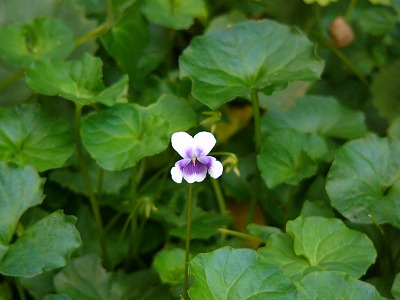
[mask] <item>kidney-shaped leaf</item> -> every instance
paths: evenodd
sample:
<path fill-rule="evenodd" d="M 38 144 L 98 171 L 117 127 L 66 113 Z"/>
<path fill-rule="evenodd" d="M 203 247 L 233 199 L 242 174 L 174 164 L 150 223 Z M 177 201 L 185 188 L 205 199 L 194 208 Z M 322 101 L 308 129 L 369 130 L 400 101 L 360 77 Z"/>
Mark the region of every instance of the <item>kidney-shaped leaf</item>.
<path fill-rule="evenodd" d="M 44 171 L 49 169 L 61 167 L 71 155 L 73 151 L 74 141 L 72 130 L 68 123 L 63 119 L 53 117 L 50 112 L 45 111 L 42 107 L 35 105 L 21 105 L 13 108 L 0 108 L 0 160 L 16 163 L 21 166 L 32 165 L 39 171 Z"/>
<path fill-rule="evenodd" d="M 222 104 L 239 96 L 249 97 L 251 88 L 270 94 L 275 90 L 286 86 L 288 82 L 299 80 L 314 80 L 318 78 L 323 68 L 323 62 L 314 54 L 314 46 L 306 37 L 296 30 L 268 19 L 267 21 L 248 21 L 236 24 L 230 28 L 214 32 L 208 35 L 194 38 L 188 48 L 184 51 L 179 60 L 181 78 L 189 77 L 192 81 L 192 92 L 194 96 L 212 109 L 218 108 Z"/>
<path fill-rule="evenodd" d="M 156 154 L 167 148 L 169 141 L 169 124 L 164 116 L 154 113 L 150 110 L 135 104 L 120 104 L 102 112 L 90 115 L 83 120 L 81 131 L 83 141 L 86 147 L 96 161 L 106 170 L 119 170 L 131 167 L 135 165 L 142 158 Z"/>
<path fill-rule="evenodd" d="M 181 29 L 188 29 L 193 23 L 195 18 L 203 19 L 207 16 L 207 12 L 205 4 L 203 0 L 176 0 L 172 1 L 168 0 L 146 0 L 142 10 L 145 16 L 152 22 L 159 25 L 178 30 Z"/>
<path fill-rule="evenodd" d="M 339 272 L 314 272 L 309 274 L 302 279 L 300 283 L 301 287 L 297 295 L 297 300 L 322 299 L 352 299 L 375 300 L 382 300 L 387 299 L 380 296 L 380 295 L 373 285 L 367 283 L 353 278 L 347 274 Z"/>
<path fill-rule="evenodd" d="M 73 35 L 69 28 L 59 21 L 55 19 L 42 17 L 33 20 L 29 23 L 25 25 L 16 24 L 7 26 L 0 29 L 0 58 L 1 58 L 18 66 L 26 68 L 35 60 L 42 60 L 50 58 L 59 59 L 67 58 L 72 52 L 74 47 Z"/>
<path fill-rule="evenodd" d="M 257 163 L 262 177 L 269 188 L 272 188 L 283 182 L 294 185 L 298 184 L 302 179 L 310 177 L 315 174 L 317 167 L 315 159 L 320 157 L 323 154 L 327 153 L 327 147 L 323 139 L 314 134 L 304 134 L 291 130 L 283 130 L 266 138 L 263 142 L 263 146 L 257 158 Z"/>
<path fill-rule="evenodd" d="M 46 270 L 54 269 L 66 265 L 72 252 L 80 246 L 81 242 L 79 233 L 75 227 L 76 217 L 64 215 L 62 211 L 56 211 L 36 223 L 30 227 L 19 237 L 17 241 L 9 246 L 7 251 L 0 261 L 0 273 L 11 276 L 21 276 L 26 277 L 39 274 Z"/>
<path fill-rule="evenodd" d="M 27 71 L 26 83 L 35 91 L 43 94 L 53 96 L 57 95 L 64 98 L 79 104 L 85 105 L 95 103 L 101 103 L 108 106 L 111 106 L 118 102 L 127 102 L 128 80 L 128 76 L 124 76 L 118 81 L 109 87 L 106 88 L 102 80 L 102 62 L 100 58 L 92 56 L 86 53 L 80 61 L 70 61 L 66 62 L 55 60 L 50 60 L 35 62 Z"/>
<path fill-rule="evenodd" d="M 326 188 L 332 204 L 340 213 L 353 222 L 362 223 L 373 223 L 371 219 L 379 223 L 390 223 L 395 226 L 400 227 L 400 141 L 389 138 L 380 138 L 372 134 L 365 137 L 349 142 L 336 151 L 335 159 L 328 174 Z"/>
<path fill-rule="evenodd" d="M 264 264 L 259 261 L 257 252 L 250 249 L 235 249 L 228 247 L 224 247 L 210 253 L 200 254 L 190 261 L 190 272 L 195 276 L 195 282 L 189 290 L 190 299 L 197 300 L 207 299 L 212 300 L 220 300 L 224 299 L 228 300 L 257 299 L 294 299 L 295 292 L 295 288 L 292 282 L 276 267 Z"/>
<path fill-rule="evenodd" d="M 23 168 L 14 168 L 2 163 L 0 165 L 0 245 L 7 245 L 11 240 L 19 220 L 23 213 L 29 208 L 42 203 L 44 196 L 42 192 L 42 187 L 45 180 L 40 178 L 35 169 L 30 166 Z"/>
<path fill-rule="evenodd" d="M 110 54 L 129 75 L 131 81 L 136 85 L 144 85 L 145 77 L 161 63 L 167 48 L 167 37 L 166 30 L 156 26 L 151 26 L 144 18 L 140 11 L 139 5 L 141 5 L 141 1 L 136 1 L 135 4 L 131 5 L 109 30 L 108 32 L 101 37 L 101 41 Z"/>
<path fill-rule="evenodd" d="M 289 276 L 295 280 L 299 280 L 307 274 L 311 272 L 320 270 L 329 271 L 340 271 L 345 272 L 356 278 L 364 274 L 369 266 L 375 261 L 376 256 L 376 252 L 372 243 L 365 234 L 347 228 L 341 220 L 316 216 L 305 218 L 301 216 L 295 220 L 288 222 L 286 228 L 288 234 L 271 235 L 266 245 L 260 249 L 260 253 L 264 261 L 279 267 Z"/>

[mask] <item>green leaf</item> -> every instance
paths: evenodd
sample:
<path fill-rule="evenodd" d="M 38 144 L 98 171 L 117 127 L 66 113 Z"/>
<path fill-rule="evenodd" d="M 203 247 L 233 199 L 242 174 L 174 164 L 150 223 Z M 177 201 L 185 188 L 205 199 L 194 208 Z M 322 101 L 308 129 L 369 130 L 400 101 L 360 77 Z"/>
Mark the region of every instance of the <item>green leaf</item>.
<path fill-rule="evenodd" d="M 310 177 L 315 174 L 317 167 L 316 158 L 327 152 L 327 148 L 323 140 L 317 134 L 304 134 L 291 130 L 283 130 L 268 137 L 263 141 L 264 145 L 257 157 L 257 163 L 262 177 L 269 188 L 272 188 L 284 182 L 293 185 L 298 184 L 302 179 Z"/>
<path fill-rule="evenodd" d="M 86 105 L 96 103 L 101 103 L 108 106 L 111 106 L 118 102 L 127 102 L 128 82 L 129 78 L 125 75 L 118 81 L 109 87 L 106 88 L 102 80 L 102 62 L 100 58 L 92 56 L 86 53 L 81 60 L 64 62 L 55 60 L 50 60 L 34 63 L 27 71 L 26 83 L 34 90 L 45 95 L 55 96 L 56 95 L 72 101 L 79 104 Z"/>
<path fill-rule="evenodd" d="M 397 273 L 397 274 L 394 280 L 393 285 L 391 290 L 392 294 L 396 300 L 399 300 L 400 298 L 400 273 Z"/>
<path fill-rule="evenodd" d="M 326 187 L 332 206 L 347 218 L 353 222 L 360 223 L 371 223 L 375 222 L 382 223 L 390 223 L 395 226 L 400 227 L 400 207 L 399 203 L 400 189 L 400 141 L 388 138 L 379 138 L 372 134 L 365 137 L 349 142 L 336 151 L 335 159 L 328 174 Z"/>
<path fill-rule="evenodd" d="M 165 287 L 159 284 L 156 273 L 145 271 L 139 271 L 128 275 L 121 271 L 112 273 L 108 273 L 102 267 L 99 258 L 95 255 L 87 255 L 75 259 L 59 273 L 54 277 L 54 284 L 57 292 L 67 294 L 71 299 L 90 300 L 101 300 L 144 299 L 170 299 L 169 293 Z"/>
<path fill-rule="evenodd" d="M 222 215 L 215 212 L 206 212 L 201 209 L 197 207 L 192 208 L 191 225 L 191 239 L 207 239 L 216 234 L 219 227 L 228 226 L 232 221 L 232 217 L 227 215 Z M 174 215 L 167 214 L 165 217 L 167 222 L 171 225 L 170 234 L 178 237 L 185 240 L 186 234 L 186 215 L 182 215 L 178 217 Z"/>
<path fill-rule="evenodd" d="M 390 32 L 394 26 L 396 22 L 396 17 L 391 12 L 384 8 L 378 8 L 374 7 L 374 8 L 369 9 L 362 12 L 358 19 L 362 28 L 367 32 L 373 35 L 377 36 L 384 35 Z"/>
<path fill-rule="evenodd" d="M 95 193 L 118 194 L 122 188 L 124 186 L 128 183 L 132 173 L 128 170 L 125 170 L 117 172 L 104 171 L 98 166 L 94 160 L 89 160 L 89 156 L 86 161 L 86 165 Z M 73 165 L 76 167 L 67 169 L 66 168 L 54 170 L 50 173 L 49 178 L 52 181 L 56 182 L 62 186 L 78 193 L 89 196 L 84 184 L 82 175 L 80 172 L 78 165 Z M 98 190 L 98 179 L 102 180 L 101 191 Z M 99 178 L 101 171 L 103 176 Z"/>
<path fill-rule="evenodd" d="M 167 36 L 164 29 L 154 26 L 150 26 L 144 19 L 140 12 L 138 1 L 136 4 L 132 5 L 116 22 L 106 34 L 101 37 L 101 41 L 108 52 L 129 75 L 131 82 L 140 86 L 144 85 L 146 76 L 160 64 L 165 55 L 167 47 Z"/>
<path fill-rule="evenodd" d="M 192 95 L 214 110 L 223 104 L 240 96 L 249 98 L 250 90 L 254 89 L 269 94 L 278 89 L 285 87 L 290 81 L 303 80 L 309 81 L 317 79 L 322 71 L 323 63 L 315 54 L 313 44 L 297 30 L 270 20 L 265 21 L 248 21 L 236 24 L 230 28 L 212 33 L 208 35 L 194 38 L 189 47 L 185 49 L 179 60 L 181 78 L 189 77 L 192 81 Z"/>
<path fill-rule="evenodd" d="M 120 170 L 134 166 L 142 158 L 156 154 L 166 149 L 169 143 L 169 130 L 167 120 L 162 115 L 154 114 L 152 111 L 135 104 L 120 104 L 102 112 L 90 115 L 84 119 L 81 129 L 82 138 L 86 147 L 94 159 L 106 170 Z"/>
<path fill-rule="evenodd" d="M 282 234 L 278 235 L 276 234 L 271 236 L 266 245 L 259 250 L 264 260 L 281 268 L 289 276 L 295 280 L 299 280 L 308 273 L 315 271 L 338 271 L 345 272 L 356 278 L 364 274 L 369 266 L 375 261 L 376 256 L 376 252 L 372 243 L 365 234 L 347 228 L 341 220 L 321 217 L 306 217 L 301 216 L 296 219 L 287 223 L 286 227 L 287 235 Z"/>
<path fill-rule="evenodd" d="M 265 241 L 273 234 L 277 233 L 281 233 L 281 231 L 279 228 L 252 223 L 247 225 L 247 229 L 250 234 L 258 237 Z"/>
<path fill-rule="evenodd" d="M 330 4 L 331 3 L 337 2 L 337 0 L 302 0 L 307 4 L 317 3 L 322 6 L 326 6 Z"/>
<path fill-rule="evenodd" d="M 142 11 L 143 13 L 150 22 L 169 28 L 177 30 L 183 29 L 187 29 L 194 23 L 194 19 L 198 18 L 203 21 L 207 16 L 207 12 L 205 4 L 203 0 L 145 0 Z"/>
<path fill-rule="evenodd" d="M 180 248 L 169 249 L 165 249 L 158 252 L 155 256 L 153 261 L 152 266 L 158 273 L 163 283 L 178 284 L 183 281 L 185 272 L 185 264 L 184 266 L 185 258 L 185 250 Z"/>
<path fill-rule="evenodd" d="M 363 114 L 349 110 L 338 103 L 334 98 L 319 96 L 306 96 L 298 99 L 294 107 L 286 111 L 273 109 L 262 118 L 261 124 L 264 137 L 263 148 L 258 157 L 258 165 L 265 182 L 271 188 L 282 183 L 297 185 L 302 179 L 307 178 L 315 174 L 317 167 L 317 160 L 330 162 L 333 158 L 333 152 L 337 146 L 336 139 L 351 139 L 362 136 L 366 131 Z"/>
<path fill-rule="evenodd" d="M 58 20 L 43 17 L 32 20 L 29 24 L 24 25 L 16 24 L 0 28 L 0 58 L 21 67 L 26 68 L 33 62 L 37 60 L 42 60 L 50 58 L 55 59 L 65 59 L 71 54 L 74 48 L 74 42 L 73 35 L 69 28 Z"/>
<path fill-rule="evenodd" d="M 373 285 L 367 283 L 353 278 L 347 274 L 339 272 L 314 272 L 301 279 L 300 286 L 298 289 L 297 300 L 322 299 L 349 299 L 382 300 L 386 298 L 381 297 Z"/>
<path fill-rule="evenodd" d="M 0 108 L 0 160 L 16 163 L 20 166 L 33 165 L 38 171 L 42 171 L 63 166 L 66 161 L 72 154 L 74 145 L 74 139 L 71 128 L 67 122 L 61 118 L 57 118 L 40 106 L 36 105 L 21 105 L 13 108 Z"/>
<path fill-rule="evenodd" d="M 262 130 L 264 133 L 271 134 L 284 129 L 290 129 L 305 133 L 314 133 L 324 138 L 353 139 L 363 136 L 366 132 L 365 120 L 364 115 L 360 112 L 356 112 L 349 109 L 338 103 L 335 98 L 323 96 L 304 96 L 296 100 L 293 108 L 284 111 L 273 109 L 262 118 Z"/>
<path fill-rule="evenodd" d="M 369 2 L 375 5 L 382 5 L 389 6 L 391 5 L 390 0 L 369 0 Z"/>
<path fill-rule="evenodd" d="M 374 105 L 382 116 L 392 121 L 400 115 L 400 107 L 398 104 L 398 100 L 400 97 L 400 78 L 398 75 L 398 71 L 400 67 L 400 60 L 397 60 L 382 68 L 378 73 L 374 75 L 372 82 L 371 91 L 373 97 L 372 102 L 373 100 Z"/>
<path fill-rule="evenodd" d="M 11 1 L 2 1 L 2 11 L 8 12 L 5 14 L 1 14 L 0 21 L 3 25 L 15 23 L 22 24 L 27 23 L 36 18 L 44 16 L 57 19 L 67 26 L 73 33 L 74 37 L 80 37 L 93 30 L 97 27 L 97 22 L 93 19 L 86 18 L 84 9 L 74 0 L 35 0 L 35 6 L 27 5 L 26 4 L 25 0 L 15 0 Z M 97 48 L 96 39 L 91 39 L 76 47 L 73 56 L 78 57 L 86 52 L 93 53 Z"/>
<path fill-rule="evenodd" d="M 332 207 L 325 202 L 323 201 L 312 201 L 306 200 L 303 204 L 301 211 L 301 215 L 306 216 L 304 217 L 313 216 L 318 216 L 330 218 L 334 217 L 334 213 Z"/>
<path fill-rule="evenodd" d="M 289 279 L 275 267 L 260 263 L 257 252 L 250 249 L 235 249 L 228 247 L 224 247 L 210 253 L 200 254 L 195 257 L 190 263 L 190 270 L 195 278 L 195 282 L 189 291 L 190 298 L 194 300 L 206 299 L 211 300 L 216 299 L 220 300 L 225 299 L 233 300 L 252 299 L 294 299 L 295 291 L 295 287 Z"/>
<path fill-rule="evenodd" d="M 4 163 L 0 163 L 0 245 L 6 245 L 10 243 L 17 226 L 19 220 L 23 213 L 29 208 L 42 203 L 44 196 L 42 193 L 42 187 L 45 180 L 40 178 L 35 169 L 30 166 L 23 168 L 16 168 L 8 166 Z M 1 259 L 1 248 L 0 250 L 0 261 Z"/>
<path fill-rule="evenodd" d="M 174 132 L 185 131 L 195 126 L 197 122 L 197 117 L 194 111 L 185 99 L 169 94 L 163 94 L 157 101 L 156 103 L 149 106 L 148 108 L 152 113 L 161 115 L 165 117 L 165 119 L 169 121 L 169 128 L 168 135 L 172 135 Z"/>
<path fill-rule="evenodd" d="M 23 232 L 16 242 L 10 245 L 6 253 L 0 261 L 0 273 L 10 276 L 21 276 L 26 277 L 35 275 L 47 270 L 58 268 L 66 265 L 72 252 L 80 246 L 81 242 L 79 233 L 75 227 L 76 217 L 64 215 L 62 211 L 56 211 L 36 223 Z"/>

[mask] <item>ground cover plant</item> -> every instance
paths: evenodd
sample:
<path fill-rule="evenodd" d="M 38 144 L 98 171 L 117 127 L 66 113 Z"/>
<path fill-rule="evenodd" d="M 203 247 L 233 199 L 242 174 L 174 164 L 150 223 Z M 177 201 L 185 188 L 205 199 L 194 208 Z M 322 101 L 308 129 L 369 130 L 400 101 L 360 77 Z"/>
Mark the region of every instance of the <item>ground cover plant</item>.
<path fill-rule="evenodd" d="M 400 0 L 215 0 L 36 0 L 34 5 L 22 0 L 0 0 L 0 299 L 400 299 Z"/>

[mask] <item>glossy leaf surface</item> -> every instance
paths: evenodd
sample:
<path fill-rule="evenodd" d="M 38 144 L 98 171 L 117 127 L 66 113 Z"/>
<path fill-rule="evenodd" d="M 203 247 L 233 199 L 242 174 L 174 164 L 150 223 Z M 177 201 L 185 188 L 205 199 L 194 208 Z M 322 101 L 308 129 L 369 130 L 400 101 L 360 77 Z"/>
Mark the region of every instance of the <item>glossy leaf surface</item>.
<path fill-rule="evenodd" d="M 228 29 L 217 31 L 208 35 L 194 38 L 189 46 L 180 57 L 180 77 L 192 79 L 192 95 L 214 110 L 226 102 L 240 96 L 249 98 L 251 88 L 269 94 L 278 89 L 286 86 L 288 82 L 299 80 L 316 80 L 322 71 L 323 63 L 314 53 L 314 47 L 306 37 L 290 27 L 269 20 L 260 22 L 249 21 L 236 24 Z"/>

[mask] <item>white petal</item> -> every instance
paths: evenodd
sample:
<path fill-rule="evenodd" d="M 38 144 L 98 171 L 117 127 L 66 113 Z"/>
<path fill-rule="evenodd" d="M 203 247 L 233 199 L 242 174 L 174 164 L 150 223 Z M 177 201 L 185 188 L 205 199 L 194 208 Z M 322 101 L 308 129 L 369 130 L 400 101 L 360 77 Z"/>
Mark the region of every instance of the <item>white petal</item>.
<path fill-rule="evenodd" d="M 211 177 L 216 178 L 220 177 L 222 175 L 223 171 L 223 167 L 222 163 L 217 160 L 216 160 L 208 170 L 208 174 L 209 173 Z"/>
<path fill-rule="evenodd" d="M 184 158 L 190 158 L 192 157 L 187 155 L 190 153 L 193 153 L 194 147 L 195 146 L 193 137 L 188 134 L 189 133 L 183 132 L 177 132 L 172 135 L 171 139 L 172 147 Z"/>
<path fill-rule="evenodd" d="M 173 167 L 170 172 L 171 174 L 172 179 L 177 183 L 181 183 L 182 182 L 183 174 L 181 170 L 177 167 Z"/>
<path fill-rule="evenodd" d="M 216 144 L 216 140 L 213 134 L 209 132 L 198 132 L 194 137 L 194 142 L 195 150 L 199 157 L 200 156 L 206 156 Z"/>
<path fill-rule="evenodd" d="M 186 174 L 183 174 L 184 178 L 188 183 L 201 182 L 206 178 L 206 176 L 207 172 L 198 174 L 195 173 L 190 175 Z"/>

